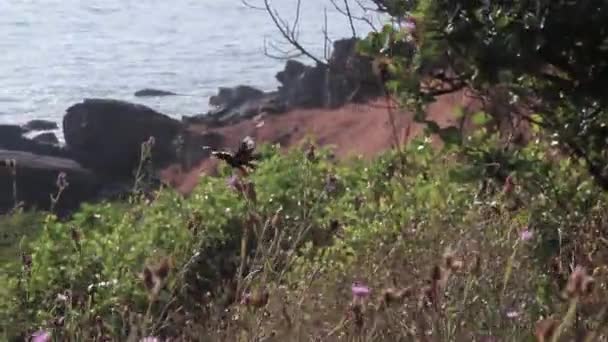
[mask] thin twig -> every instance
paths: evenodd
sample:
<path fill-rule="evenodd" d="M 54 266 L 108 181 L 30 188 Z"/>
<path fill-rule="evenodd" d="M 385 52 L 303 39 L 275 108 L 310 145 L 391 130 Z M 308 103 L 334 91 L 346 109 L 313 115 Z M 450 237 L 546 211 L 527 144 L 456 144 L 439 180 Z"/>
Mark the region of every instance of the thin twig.
<path fill-rule="evenodd" d="M 290 43 L 293 47 L 302 53 L 302 54 L 311 59 L 316 63 L 322 65 L 326 64 L 303 47 L 297 39 L 296 34 L 290 28 L 286 21 L 281 18 L 277 11 L 272 8 L 270 4 L 269 0 L 264 0 L 264 3 L 266 11 L 269 15 L 275 25 L 285 40 Z M 298 1 L 298 7 L 297 11 L 300 12 L 301 1 Z"/>

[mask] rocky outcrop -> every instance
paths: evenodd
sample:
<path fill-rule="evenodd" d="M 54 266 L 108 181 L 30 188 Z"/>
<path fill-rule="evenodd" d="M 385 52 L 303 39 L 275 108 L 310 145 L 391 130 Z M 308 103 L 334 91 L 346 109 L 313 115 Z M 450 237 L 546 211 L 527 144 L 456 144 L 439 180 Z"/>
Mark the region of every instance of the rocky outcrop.
<path fill-rule="evenodd" d="M 308 66 L 296 61 L 288 61 L 283 71 L 277 73 L 276 78 L 281 84 L 278 90 L 281 98 L 289 108 L 335 108 L 352 101 L 357 102 L 363 102 L 382 94 L 382 87 L 373 71 L 372 60 L 357 53 L 356 48 L 357 40 L 353 38 L 335 41 L 333 48 L 333 52 L 327 64 L 318 64 L 314 66 Z"/>
<path fill-rule="evenodd" d="M 133 177 L 133 172 L 139 164 L 141 158 L 142 144 L 153 138 L 154 142 L 151 151 L 152 165 L 157 168 L 164 166 L 176 160 L 176 141 L 182 130 L 181 123 L 145 106 L 122 101 L 105 99 L 88 99 L 69 108 L 63 120 L 63 128 L 66 143 L 76 160 L 86 167 L 110 179 L 129 179 Z"/>
<path fill-rule="evenodd" d="M 70 152 L 60 147 L 48 144 L 44 144 L 27 138 L 22 135 L 28 131 L 19 126 L 13 125 L 0 125 L 0 149 L 28 152 L 35 154 L 66 158 L 70 158 Z"/>
<path fill-rule="evenodd" d="M 9 143 L 13 141 L 18 140 L 22 138 L 23 134 L 27 132 L 27 130 L 23 129 L 21 126 L 13 125 L 0 124 L 0 145 Z"/>
<path fill-rule="evenodd" d="M 0 213 L 4 213 L 21 204 L 27 208 L 34 208 L 48 210 L 51 206 L 51 196 L 58 193 L 57 180 L 60 173 L 65 173 L 68 185 L 62 193 L 57 202 L 55 209 L 60 213 L 77 208 L 82 202 L 96 197 L 101 186 L 96 176 L 91 172 L 74 161 L 69 159 L 35 154 L 27 152 L 0 149 Z"/>
<path fill-rule="evenodd" d="M 170 91 L 158 90 L 160 89 L 144 88 L 146 89 L 139 90 L 134 93 L 135 98 L 136 97 L 153 97 L 170 96 L 174 96 L 179 95 L 175 93 Z"/>
<path fill-rule="evenodd" d="M 32 120 L 22 126 L 25 130 L 30 131 L 45 131 L 58 129 L 58 126 L 56 122 L 45 120 Z"/>
<path fill-rule="evenodd" d="M 55 134 L 51 132 L 45 132 L 32 137 L 32 140 L 39 143 L 53 145 L 59 145 L 59 140 Z"/>
<path fill-rule="evenodd" d="M 337 108 L 349 102 L 363 102 L 382 95 L 382 86 L 373 71 L 372 59 L 358 54 L 356 49 L 357 39 L 341 39 L 334 43 L 332 56 L 327 63 L 310 66 L 294 60 L 288 60 L 283 70 L 277 73 L 275 77 L 279 81 L 280 85 L 276 91 L 266 92 L 247 86 L 238 86 L 231 88 L 220 88 L 218 94 L 210 98 L 209 103 L 214 109 L 205 114 L 192 117 L 186 117 L 182 120 L 187 123 L 203 123 L 209 126 L 219 126 L 235 123 L 255 116 L 262 113 L 282 113 L 292 109 Z"/>
<path fill-rule="evenodd" d="M 209 105 L 215 108 L 205 114 L 193 117 L 184 117 L 183 121 L 187 123 L 204 123 L 210 126 L 221 126 L 238 122 L 242 120 L 247 119 L 262 113 L 281 113 L 286 111 L 285 105 L 279 97 L 278 92 L 264 92 L 258 89 L 248 86 L 241 85 L 231 88 L 221 87 L 216 95 L 212 96 L 209 100 Z"/>

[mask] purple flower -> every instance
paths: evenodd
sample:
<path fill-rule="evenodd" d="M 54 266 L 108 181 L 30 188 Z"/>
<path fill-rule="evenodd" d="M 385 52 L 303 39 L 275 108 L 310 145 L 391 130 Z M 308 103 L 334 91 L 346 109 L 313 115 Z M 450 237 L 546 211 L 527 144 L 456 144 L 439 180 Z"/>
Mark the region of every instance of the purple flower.
<path fill-rule="evenodd" d="M 242 184 L 238 176 L 234 175 L 231 176 L 231 177 L 227 179 L 226 184 L 229 187 L 236 191 L 242 191 Z"/>
<path fill-rule="evenodd" d="M 406 21 L 404 24 L 404 28 L 405 28 L 410 31 L 412 31 L 416 29 L 416 26 L 415 22 L 410 20 L 411 21 Z"/>
<path fill-rule="evenodd" d="M 520 315 L 521 314 L 517 311 L 513 309 L 512 310 L 508 310 L 506 313 L 506 316 L 511 319 L 514 319 L 519 317 Z"/>
<path fill-rule="evenodd" d="M 354 282 L 351 287 L 352 294 L 354 298 L 362 298 L 366 297 L 371 293 L 371 289 L 368 287 L 358 282 Z"/>
<path fill-rule="evenodd" d="M 520 232 L 520 239 L 523 241 L 528 241 L 532 239 L 534 235 L 534 233 L 530 230 L 527 228 L 526 228 Z"/>
<path fill-rule="evenodd" d="M 48 331 L 43 330 L 39 330 L 32 334 L 32 338 L 31 341 L 34 342 L 47 342 L 51 341 L 51 333 Z"/>

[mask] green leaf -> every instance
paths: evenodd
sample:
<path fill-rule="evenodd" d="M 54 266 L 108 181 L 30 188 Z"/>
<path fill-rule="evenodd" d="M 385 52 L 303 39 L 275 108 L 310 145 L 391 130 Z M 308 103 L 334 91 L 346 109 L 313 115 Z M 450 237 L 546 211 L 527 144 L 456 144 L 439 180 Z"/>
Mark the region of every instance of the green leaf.
<path fill-rule="evenodd" d="M 439 130 L 438 134 L 444 142 L 448 145 L 460 145 L 462 142 L 462 136 L 459 129 L 453 126 L 445 128 Z"/>
<path fill-rule="evenodd" d="M 475 125 L 482 126 L 486 124 L 491 121 L 491 117 L 485 113 L 480 111 L 480 112 L 475 113 L 472 118 L 472 121 Z"/>

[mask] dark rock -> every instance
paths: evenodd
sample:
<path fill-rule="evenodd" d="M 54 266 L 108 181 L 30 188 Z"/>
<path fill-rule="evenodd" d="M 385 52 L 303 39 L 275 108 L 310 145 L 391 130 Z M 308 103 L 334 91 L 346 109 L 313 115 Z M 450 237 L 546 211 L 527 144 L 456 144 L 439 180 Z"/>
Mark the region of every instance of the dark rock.
<path fill-rule="evenodd" d="M 353 38 L 339 40 L 334 43 L 332 55 L 327 64 L 319 64 L 315 66 L 307 66 L 297 61 L 291 60 L 287 62 L 283 71 L 277 73 L 276 78 L 281 84 L 278 90 L 280 100 L 289 108 L 296 108 L 337 107 L 351 101 L 362 102 L 382 94 L 382 85 L 374 74 L 371 58 L 359 55 L 356 49 L 357 40 Z"/>
<path fill-rule="evenodd" d="M 285 65 L 284 70 L 277 73 L 275 77 L 279 82 L 285 86 L 288 86 L 303 73 L 311 67 L 307 66 L 300 62 L 295 60 L 288 60 Z"/>
<path fill-rule="evenodd" d="M 59 145 L 59 141 L 57 137 L 54 133 L 50 132 L 45 132 L 47 133 L 42 133 L 33 137 L 32 140 L 40 143 L 54 145 Z"/>
<path fill-rule="evenodd" d="M 50 195 L 56 195 L 58 191 L 57 184 L 58 175 L 63 171 L 66 175 L 66 180 L 69 184 L 60 196 L 55 208 L 59 213 L 75 209 L 83 202 L 95 198 L 101 185 L 93 173 L 72 160 L 48 156 L 44 156 L 20 151 L 11 151 L 0 149 L 0 213 L 5 213 L 14 208 L 17 203 L 21 203 L 27 208 L 34 208 L 46 210 L 51 207 Z M 14 160 L 16 165 L 15 172 L 7 164 L 6 160 Z M 16 195 L 14 191 L 14 185 L 16 185 Z"/>
<path fill-rule="evenodd" d="M 174 96 L 179 95 L 173 92 L 155 89 L 146 88 L 135 92 L 133 96 L 140 97 L 150 97 L 169 96 Z"/>
<path fill-rule="evenodd" d="M 250 118 L 262 113 L 280 113 L 286 110 L 285 104 L 280 100 L 278 92 L 272 92 L 266 93 L 260 90 L 247 86 L 239 86 L 232 88 L 220 88 L 218 94 L 210 98 L 209 103 L 216 108 L 205 114 L 198 115 L 191 117 L 183 117 L 182 121 L 189 124 L 199 123 L 211 126 L 218 126 L 235 123 L 241 120 Z"/>
<path fill-rule="evenodd" d="M 56 122 L 45 120 L 32 120 L 22 126 L 24 129 L 28 131 L 38 131 L 53 130 L 58 129 L 58 126 Z"/>
<path fill-rule="evenodd" d="M 241 85 L 232 88 L 220 87 L 217 95 L 210 97 L 209 102 L 210 105 L 221 109 L 227 109 L 235 107 L 244 103 L 244 102 L 258 99 L 263 96 L 264 96 L 264 92 L 258 89 L 249 86 Z"/>
<path fill-rule="evenodd" d="M 0 124 L 0 144 L 1 144 L 6 141 L 12 141 L 17 139 L 21 139 L 24 133 L 28 132 L 20 126 L 14 125 L 12 125 Z"/>
<path fill-rule="evenodd" d="M 360 55 L 356 48 L 358 40 L 354 38 L 335 40 L 332 55 L 329 61 L 329 69 L 327 87 L 326 91 L 328 95 L 326 105 L 330 107 L 340 106 L 348 102 L 362 102 L 383 94 L 383 87 L 380 81 L 373 71 L 373 60 L 369 57 Z"/>
<path fill-rule="evenodd" d="M 67 146 L 72 152 L 76 160 L 86 167 L 112 179 L 128 179 L 132 177 L 134 171 L 140 164 L 142 144 L 153 137 L 154 143 L 152 150 L 152 164 L 154 168 L 160 168 L 176 160 L 176 141 L 182 131 L 182 123 L 155 111 L 145 106 L 122 101 L 106 99 L 87 99 L 81 103 L 74 105 L 68 109 L 63 121 L 63 128 Z"/>
<path fill-rule="evenodd" d="M 325 102 L 327 65 L 318 64 L 314 67 L 306 67 L 302 73 L 296 77 L 291 79 L 287 79 L 283 86 L 279 88 L 279 93 L 282 100 L 288 108 L 312 108 L 323 107 Z"/>
<path fill-rule="evenodd" d="M 0 125 L 0 149 L 29 152 L 36 154 L 43 155 L 67 158 L 70 158 L 70 152 L 57 146 L 47 144 L 43 144 L 33 140 L 24 137 L 23 135 L 26 131 L 20 126 L 8 125 Z"/>

